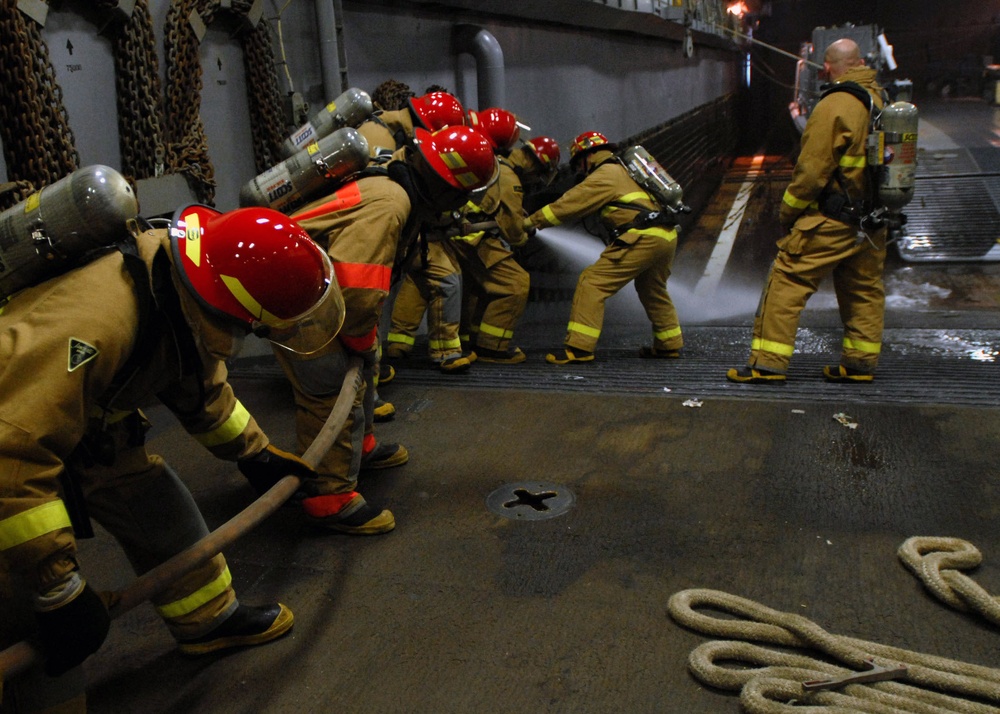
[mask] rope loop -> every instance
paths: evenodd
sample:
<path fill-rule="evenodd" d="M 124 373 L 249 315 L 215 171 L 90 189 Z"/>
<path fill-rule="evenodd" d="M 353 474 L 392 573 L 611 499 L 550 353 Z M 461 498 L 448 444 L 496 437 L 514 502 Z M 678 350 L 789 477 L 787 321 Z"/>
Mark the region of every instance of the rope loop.
<path fill-rule="evenodd" d="M 691 652 L 688 665 L 693 676 L 706 685 L 740 693 L 741 706 L 752 714 L 771 714 L 778 712 L 837 714 L 852 712 L 876 714 L 943 714 L 948 711 L 975 714 L 1000 714 L 1000 670 L 830 633 L 801 615 L 781 612 L 740 596 L 709 589 L 690 589 L 672 595 L 667 608 L 672 620 L 693 631 L 726 640 L 706 642 Z M 865 673 L 872 661 L 883 667 L 906 666 L 894 681 L 851 683 L 849 677 Z M 835 680 L 849 678 L 843 685 L 832 684 L 830 689 L 804 689 L 803 683 L 818 680 Z M 795 648 L 812 651 L 809 655 L 784 651 Z M 785 650 L 772 649 L 760 645 L 777 645 Z"/>
<path fill-rule="evenodd" d="M 991 595 L 963 572 L 977 568 L 982 563 L 982 554 L 974 545 L 962 539 L 946 537 L 910 537 L 899 547 L 898 556 L 930 592 L 944 603 L 960 611 L 978 614 L 992 623 L 1000 626 L 1000 598 Z"/>

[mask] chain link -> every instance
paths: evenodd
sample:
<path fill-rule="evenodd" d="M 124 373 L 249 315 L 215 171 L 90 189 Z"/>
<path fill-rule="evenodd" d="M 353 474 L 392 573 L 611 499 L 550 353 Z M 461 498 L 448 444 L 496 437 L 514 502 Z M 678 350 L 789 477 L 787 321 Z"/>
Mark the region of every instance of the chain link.
<path fill-rule="evenodd" d="M 258 173 L 265 171 L 278 161 L 280 148 L 287 135 L 284 125 L 276 62 L 272 42 L 270 23 L 262 18 L 253 30 L 245 32 L 243 38 L 243 52 L 248 94 L 255 161 Z M 236 0 L 233 4 L 233 9 L 243 14 L 248 14 L 254 2 L 248 0 Z"/>
<path fill-rule="evenodd" d="M 163 112 L 161 87 L 152 22 L 147 0 L 137 0 L 130 19 L 114 31 L 112 48 L 115 68 L 119 140 L 123 175 L 132 181 L 156 176 L 164 172 L 164 160 L 163 135 L 160 120 Z M 100 0 L 99 4 L 110 9 L 117 7 L 117 0 Z"/>
<path fill-rule="evenodd" d="M 213 206 L 216 184 L 200 110 L 202 83 L 198 38 L 189 20 L 194 11 L 209 26 L 220 7 L 220 0 L 171 0 L 165 26 L 166 94 L 162 90 L 148 0 L 137 0 L 130 18 L 113 32 L 119 138 L 123 174 L 131 181 L 171 173 L 184 173 L 199 200 Z M 0 135 L 10 180 L 16 187 L 0 193 L 0 209 L 16 204 L 35 188 L 49 185 L 79 167 L 79 156 L 47 49 L 37 25 L 17 10 L 17 0 L 0 0 L 0 95 Z M 248 28 L 241 34 L 255 165 L 259 173 L 276 163 L 285 132 L 269 21 L 261 19 L 255 28 Z M 253 6 L 252 0 L 233 0 L 232 12 L 247 18 Z M 118 6 L 117 0 L 93 0 L 97 7 L 110 11 Z"/>
<path fill-rule="evenodd" d="M 22 186 L 43 187 L 56 181 L 79 167 L 79 157 L 62 98 L 62 91 L 56 81 L 47 46 L 42 39 L 38 26 L 18 11 L 17 0 L 0 0 L 0 77 L 0 134 L 9 180 Z M 4 208 L 14 205 L 27 196 L 16 189 L 0 196 Z"/>
<path fill-rule="evenodd" d="M 186 176 L 200 202 L 214 206 L 215 187 L 214 168 L 208 153 L 207 139 L 199 111 L 202 86 L 202 71 L 199 60 L 199 40 L 189 21 L 192 12 L 197 12 L 206 25 L 210 23 L 219 4 L 219 0 L 173 0 L 167 12 L 164 44 L 166 63 L 166 86 L 165 103 L 167 163 Z"/>

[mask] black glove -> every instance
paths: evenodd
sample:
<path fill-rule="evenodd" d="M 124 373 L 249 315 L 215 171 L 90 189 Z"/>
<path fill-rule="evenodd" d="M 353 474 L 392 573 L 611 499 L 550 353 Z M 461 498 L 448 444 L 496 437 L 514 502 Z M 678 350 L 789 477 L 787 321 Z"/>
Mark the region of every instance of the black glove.
<path fill-rule="evenodd" d="M 273 444 L 269 445 L 255 456 L 239 460 L 237 466 L 258 494 L 263 494 L 284 477 L 290 475 L 294 475 L 303 478 L 317 478 L 315 470 L 299 457 L 295 455 L 276 448 Z"/>
<path fill-rule="evenodd" d="M 51 593 L 39 600 L 41 609 L 35 611 L 41 649 L 45 659 L 45 672 L 51 676 L 59 676 L 80 664 L 90 655 L 99 649 L 106 637 L 110 627 L 110 616 L 103 600 L 82 578 L 75 574 L 70 583 L 60 588 L 61 592 L 54 598 L 59 601 L 50 607 L 44 603 L 47 598 L 52 597 Z"/>

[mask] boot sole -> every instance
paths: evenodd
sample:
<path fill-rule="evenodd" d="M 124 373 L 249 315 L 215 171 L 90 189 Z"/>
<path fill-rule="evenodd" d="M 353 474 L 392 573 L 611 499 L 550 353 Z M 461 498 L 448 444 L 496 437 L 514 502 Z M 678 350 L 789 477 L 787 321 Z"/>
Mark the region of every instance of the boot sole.
<path fill-rule="evenodd" d="M 517 358 L 510 359 L 485 357 L 481 356 L 477 356 L 477 360 L 485 363 L 502 364 L 518 364 L 526 361 L 526 354 Z"/>
<path fill-rule="evenodd" d="M 380 469 L 390 469 L 396 466 L 401 466 L 410 460 L 410 452 L 401 446 L 397 452 L 387 459 L 368 464 L 363 461 L 361 463 L 361 471 L 377 471 Z"/>
<path fill-rule="evenodd" d="M 289 631 L 294 623 L 294 616 L 291 610 L 283 604 L 278 603 L 280 608 L 277 616 L 268 629 L 263 632 L 253 635 L 224 637 L 202 643 L 192 644 L 179 644 L 178 649 L 182 654 L 190 656 L 199 656 L 225 649 L 260 645 L 276 639 Z"/>
<path fill-rule="evenodd" d="M 738 375 L 736 369 L 728 371 L 726 376 L 729 381 L 742 384 L 784 384 L 786 381 L 786 376 L 782 374 L 766 375 L 761 374 L 745 377 Z"/>
<path fill-rule="evenodd" d="M 823 375 L 826 380 L 830 382 L 842 382 L 869 383 L 874 381 L 874 374 L 849 374 L 833 373 L 828 366 L 823 368 Z"/>
<path fill-rule="evenodd" d="M 651 348 L 640 348 L 639 357 L 646 359 L 679 359 L 681 355 L 679 351 L 666 351 L 654 352 Z"/>
<path fill-rule="evenodd" d="M 386 533 L 392 531 L 395 527 L 395 522 L 393 514 L 387 510 L 383 510 L 378 516 L 359 526 L 349 526 L 344 524 L 317 522 L 317 524 L 329 530 L 349 535 L 376 535 Z"/>
<path fill-rule="evenodd" d="M 562 365 L 574 363 L 585 363 L 595 361 L 593 356 L 582 358 L 566 359 L 558 358 L 550 353 L 546 357 L 546 362 L 551 364 Z"/>

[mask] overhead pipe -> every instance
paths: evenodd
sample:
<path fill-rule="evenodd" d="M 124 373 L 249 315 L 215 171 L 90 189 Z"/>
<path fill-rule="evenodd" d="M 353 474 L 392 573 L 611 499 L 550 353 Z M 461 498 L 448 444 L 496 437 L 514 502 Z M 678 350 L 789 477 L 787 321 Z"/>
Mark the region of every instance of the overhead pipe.
<path fill-rule="evenodd" d="M 503 51 L 495 36 L 480 26 L 468 24 L 460 24 L 455 26 L 453 33 L 453 46 L 456 54 L 467 53 L 472 55 L 476 61 L 478 105 L 480 109 L 491 107 L 505 107 L 505 77 Z"/>
<path fill-rule="evenodd" d="M 338 4 L 333 0 L 316 0 L 316 12 L 321 74 L 325 101 L 329 101 L 346 89 L 346 68 L 341 66 L 341 50 L 339 44 L 337 27 L 342 20 L 338 15 Z"/>

